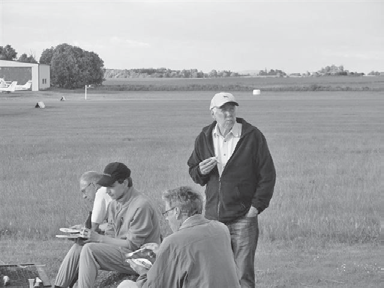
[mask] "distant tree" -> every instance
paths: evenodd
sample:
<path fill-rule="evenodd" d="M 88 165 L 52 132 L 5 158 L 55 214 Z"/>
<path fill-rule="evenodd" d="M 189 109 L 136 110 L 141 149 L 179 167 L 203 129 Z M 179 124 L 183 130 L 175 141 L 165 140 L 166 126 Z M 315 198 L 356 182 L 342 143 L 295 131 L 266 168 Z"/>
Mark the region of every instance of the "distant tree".
<path fill-rule="evenodd" d="M 17 52 L 9 45 L 5 45 L 7 46 L 0 46 L 0 60 L 9 60 L 11 61 L 17 58 Z"/>
<path fill-rule="evenodd" d="M 104 79 L 104 64 L 103 62 L 96 53 L 85 51 L 79 47 L 69 45 L 64 43 L 59 45 L 55 48 L 50 62 L 51 68 L 51 83 L 56 86 L 69 89 L 84 87 L 86 85 L 92 84 L 97 85 L 101 84 Z M 44 61 L 49 60 L 50 52 L 48 48 L 45 55 L 46 57 Z"/>
<path fill-rule="evenodd" d="M 215 78 L 219 75 L 218 74 L 217 71 L 213 69 L 213 70 L 210 71 L 208 75 L 210 76 L 208 77 Z"/>
<path fill-rule="evenodd" d="M 206 75 L 203 71 L 199 71 L 197 74 L 197 78 L 205 78 L 206 76 Z"/>
<path fill-rule="evenodd" d="M 375 76 L 379 76 L 380 74 L 380 72 L 376 71 L 372 71 L 368 73 L 368 75 Z"/>
<path fill-rule="evenodd" d="M 338 66 L 334 65 L 330 65 L 332 66 L 327 66 L 318 71 L 320 74 L 325 75 L 346 75 L 349 73 L 344 69 L 343 65 Z"/>
<path fill-rule="evenodd" d="M 97 85 L 101 84 L 104 80 L 104 72 L 105 72 L 103 60 L 97 54 L 93 52 L 84 51 L 85 55 L 86 69 L 88 71 L 87 75 L 88 77 L 86 80 L 88 84 L 92 84 Z"/>
<path fill-rule="evenodd" d="M 181 77 L 184 78 L 190 78 L 191 75 L 190 70 L 187 70 L 183 69 L 180 74 L 181 74 Z"/>
<path fill-rule="evenodd" d="M 28 56 L 26 53 L 23 53 L 18 59 L 17 61 L 19 62 L 28 63 L 38 63 L 33 55 Z"/>
<path fill-rule="evenodd" d="M 39 61 L 42 65 L 43 64 L 51 65 L 51 61 L 54 53 L 55 48 L 53 47 L 49 48 L 48 48 L 43 51 Z"/>

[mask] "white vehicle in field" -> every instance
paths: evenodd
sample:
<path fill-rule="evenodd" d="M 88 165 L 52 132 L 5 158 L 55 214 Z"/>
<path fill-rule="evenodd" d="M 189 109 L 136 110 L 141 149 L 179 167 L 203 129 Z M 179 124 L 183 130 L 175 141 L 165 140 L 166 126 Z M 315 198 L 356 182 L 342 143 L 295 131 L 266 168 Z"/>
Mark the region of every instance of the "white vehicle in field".
<path fill-rule="evenodd" d="M 26 90 L 30 89 L 32 85 L 32 81 L 30 80 L 28 81 L 23 85 L 16 85 L 15 90 L 18 91 Z"/>
<path fill-rule="evenodd" d="M 13 81 L 8 87 L 0 87 L 0 92 L 4 93 L 4 92 L 8 93 L 15 92 L 16 87 L 17 85 L 17 81 Z"/>
<path fill-rule="evenodd" d="M 10 81 L 5 81 L 4 78 L 0 78 L 0 88 L 4 88 L 8 87 L 11 83 Z"/>

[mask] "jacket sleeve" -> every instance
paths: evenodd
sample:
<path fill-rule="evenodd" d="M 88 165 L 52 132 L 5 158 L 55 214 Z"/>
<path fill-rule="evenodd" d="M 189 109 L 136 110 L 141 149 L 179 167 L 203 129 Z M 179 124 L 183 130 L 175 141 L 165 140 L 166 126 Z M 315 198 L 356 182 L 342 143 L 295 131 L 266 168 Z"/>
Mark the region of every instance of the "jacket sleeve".
<path fill-rule="evenodd" d="M 150 270 L 146 273 L 140 275 L 135 284 L 140 288 L 173 287 L 178 287 L 178 275 L 180 272 L 180 262 L 177 253 L 175 253 L 175 250 L 170 247 L 170 243 L 166 243 L 166 238 L 161 245 L 155 261 L 153 265 Z M 172 261 L 169 260 L 172 259 Z"/>
<path fill-rule="evenodd" d="M 209 179 L 209 174 L 205 175 L 202 175 L 199 168 L 199 163 L 204 160 L 202 156 L 201 149 L 203 149 L 202 145 L 204 145 L 204 141 L 202 141 L 202 136 L 203 138 L 202 132 L 196 139 L 194 149 L 187 163 L 189 167 L 189 173 L 191 177 L 194 182 L 201 185 L 202 186 L 206 185 Z"/>
<path fill-rule="evenodd" d="M 269 206 L 269 203 L 272 197 L 276 180 L 276 173 L 272 157 L 268 148 L 266 140 L 262 133 L 259 140 L 259 144 L 256 156 L 256 170 L 258 182 L 254 196 L 252 200 L 252 206 L 256 207 L 260 213 Z"/>

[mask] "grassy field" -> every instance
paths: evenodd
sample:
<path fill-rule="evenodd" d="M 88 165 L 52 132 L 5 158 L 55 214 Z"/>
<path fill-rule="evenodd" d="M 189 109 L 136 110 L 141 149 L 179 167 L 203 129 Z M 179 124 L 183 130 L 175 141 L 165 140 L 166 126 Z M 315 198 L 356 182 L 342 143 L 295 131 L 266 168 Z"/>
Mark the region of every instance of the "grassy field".
<path fill-rule="evenodd" d="M 107 163 L 114 161 L 124 162 L 131 168 L 134 185 L 152 199 L 161 210 L 162 204 L 160 198 L 162 190 L 180 185 L 191 185 L 203 192 L 203 187 L 196 186 L 189 178 L 186 162 L 192 150 L 195 137 L 203 126 L 211 122 L 208 108 L 213 92 L 137 92 L 105 93 L 89 90 L 88 101 L 84 100 L 83 92 L 62 93 L 57 91 L 16 93 L 9 95 L 0 95 L 0 158 L 2 162 L 0 177 L 0 261 L 6 263 L 24 263 L 29 262 L 45 264 L 49 277 L 53 279 L 70 243 L 55 238 L 59 228 L 82 222 L 87 212 L 78 189 L 78 177 L 86 170 L 102 170 Z M 235 92 L 240 105 L 238 114 L 261 129 L 267 138 L 275 163 L 278 175 L 275 193 L 269 208 L 260 215 L 261 235 L 256 257 L 256 271 L 259 287 L 379 287 L 382 256 L 380 252 L 380 186 L 383 133 L 379 128 L 383 121 L 383 97 L 379 92 L 369 91 L 346 92 L 266 92 L 254 97 L 250 92 Z M 44 101 L 46 109 L 34 109 L 36 101 Z M 170 233 L 163 219 L 162 230 L 164 234 Z M 67 101 L 58 101 L 64 95 Z"/>

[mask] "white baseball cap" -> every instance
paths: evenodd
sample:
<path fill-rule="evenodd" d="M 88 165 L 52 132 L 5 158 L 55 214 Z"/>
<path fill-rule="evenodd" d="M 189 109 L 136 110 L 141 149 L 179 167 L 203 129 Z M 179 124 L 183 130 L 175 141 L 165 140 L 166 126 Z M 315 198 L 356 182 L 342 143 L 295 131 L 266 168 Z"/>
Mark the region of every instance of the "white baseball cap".
<path fill-rule="evenodd" d="M 239 106 L 234 96 L 230 93 L 225 92 L 222 92 L 215 94 L 211 101 L 210 108 L 210 110 L 215 107 L 220 107 L 227 103 L 231 102 L 237 106 Z"/>

